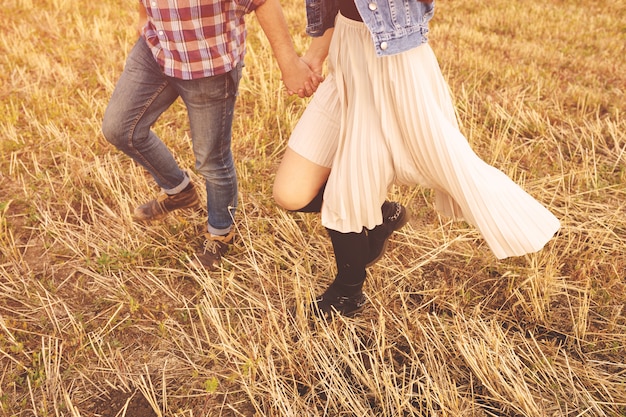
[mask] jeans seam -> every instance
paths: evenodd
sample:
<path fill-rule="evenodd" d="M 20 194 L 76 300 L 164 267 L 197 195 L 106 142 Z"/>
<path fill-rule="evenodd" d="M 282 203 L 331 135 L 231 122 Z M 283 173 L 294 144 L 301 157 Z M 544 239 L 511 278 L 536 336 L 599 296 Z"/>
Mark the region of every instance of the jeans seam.
<path fill-rule="evenodd" d="M 224 77 L 226 96 L 222 100 L 223 103 L 222 108 L 222 114 L 220 120 L 221 125 L 220 130 L 224 132 L 226 116 L 227 110 L 231 107 L 226 105 L 226 102 L 231 99 L 229 85 L 232 81 L 233 90 L 235 87 L 235 83 L 232 79 L 232 73 L 230 77 Z M 235 209 L 236 208 L 233 200 L 231 200 L 226 209 L 231 221 L 231 227 L 234 223 L 234 215 L 231 209 Z M 223 168 L 226 164 L 224 157 L 226 152 L 223 151 L 223 147 L 220 147 L 220 164 Z M 232 175 L 229 179 L 231 189 L 237 190 L 237 184 L 233 180 Z M 230 138 L 229 149 L 232 154 L 232 124 L 229 130 L 230 130 Z M 236 92 L 233 92 L 232 100 L 236 100 Z M 233 169 L 234 167 L 234 159 L 233 161 Z M 236 169 L 235 171 L 235 179 L 236 177 Z M 232 197 L 235 199 L 236 195 Z M 234 104 L 233 107 L 233 113 L 234 111 Z"/>
<path fill-rule="evenodd" d="M 161 182 L 166 183 L 165 178 L 160 175 L 159 170 L 146 159 L 134 144 L 134 136 L 138 123 L 146 113 L 148 109 L 156 99 L 165 89 L 169 84 L 166 80 L 145 103 L 142 109 L 134 120 L 129 131 L 127 142 L 128 147 L 134 151 L 134 154 L 141 158 L 144 164 L 152 169 L 152 172 L 159 176 Z M 150 126 L 148 133 L 148 135 L 151 133 L 152 129 Z M 175 187 L 180 184 L 174 184 L 171 188 Z"/>

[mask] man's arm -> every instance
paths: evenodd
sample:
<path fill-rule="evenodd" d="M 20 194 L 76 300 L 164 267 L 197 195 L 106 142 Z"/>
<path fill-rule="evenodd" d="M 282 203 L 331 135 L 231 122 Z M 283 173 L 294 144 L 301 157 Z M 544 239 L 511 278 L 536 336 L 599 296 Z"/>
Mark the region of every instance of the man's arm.
<path fill-rule="evenodd" d="M 148 19 L 146 10 L 143 4 L 144 3 L 139 2 L 138 7 L 138 19 L 136 28 L 138 36 L 139 35 L 141 35 L 143 27 L 144 27 Z"/>
<path fill-rule="evenodd" d="M 259 23 L 269 42 L 282 74 L 282 80 L 290 93 L 297 92 L 300 97 L 309 96 L 313 94 L 322 79 L 321 73 L 317 74 L 311 70 L 307 64 L 298 56 L 295 50 L 279 0 L 266 0 L 263 4 L 257 7 L 255 11 Z"/>

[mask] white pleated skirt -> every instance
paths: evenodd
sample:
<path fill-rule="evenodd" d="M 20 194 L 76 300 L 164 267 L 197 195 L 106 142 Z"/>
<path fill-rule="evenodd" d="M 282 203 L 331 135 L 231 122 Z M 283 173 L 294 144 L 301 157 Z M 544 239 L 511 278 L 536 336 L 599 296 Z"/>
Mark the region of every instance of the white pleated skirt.
<path fill-rule="evenodd" d="M 342 232 L 359 232 L 364 227 L 371 229 L 382 222 L 381 207 L 392 184 L 421 185 L 435 190 L 435 208 L 443 214 L 458 219 L 463 219 L 477 228 L 496 257 L 500 259 L 539 251 L 553 236 L 561 225 L 555 216 L 502 172 L 481 160 L 473 151 L 460 131 L 449 92 L 435 56 L 427 43 L 404 53 L 382 57 L 376 56 L 369 31 L 363 23 L 350 20 L 338 15 L 328 57 L 329 74 L 319 87 L 292 134 L 288 146 L 297 153 L 317 164 L 331 168 L 324 196 L 321 218 L 323 226 Z"/>

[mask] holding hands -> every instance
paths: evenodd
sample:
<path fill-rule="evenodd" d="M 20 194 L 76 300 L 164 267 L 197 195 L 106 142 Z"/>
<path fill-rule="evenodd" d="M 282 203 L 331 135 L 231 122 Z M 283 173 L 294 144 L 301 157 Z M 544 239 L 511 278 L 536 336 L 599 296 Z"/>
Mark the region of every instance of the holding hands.
<path fill-rule="evenodd" d="M 282 80 L 286 88 L 289 95 L 297 94 L 300 98 L 309 97 L 314 93 L 319 85 L 324 79 L 321 73 L 321 68 L 318 69 L 310 66 L 303 58 L 298 58 L 294 63 L 282 72 Z"/>
<path fill-rule="evenodd" d="M 255 14 L 270 44 L 282 74 L 282 80 L 289 94 L 296 94 L 301 98 L 311 96 L 323 80 L 322 73 L 323 62 L 327 56 L 331 30 L 327 30 L 324 35 L 313 39 L 308 51 L 303 57 L 299 57 L 295 51 L 279 0 L 253 0 L 256 7 Z"/>
<path fill-rule="evenodd" d="M 320 37 L 313 38 L 308 50 L 303 57 L 299 58 L 300 63 L 289 67 L 282 71 L 283 77 L 283 81 L 290 95 L 295 94 L 302 98 L 311 96 L 323 80 L 322 72 L 324 62 L 327 56 L 331 38 L 333 33 L 333 29 L 329 29 Z"/>

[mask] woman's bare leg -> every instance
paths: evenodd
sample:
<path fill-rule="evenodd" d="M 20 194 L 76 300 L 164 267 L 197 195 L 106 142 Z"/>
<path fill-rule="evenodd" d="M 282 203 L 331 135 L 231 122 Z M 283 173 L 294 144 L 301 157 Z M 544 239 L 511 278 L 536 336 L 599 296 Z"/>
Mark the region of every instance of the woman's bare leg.
<path fill-rule="evenodd" d="M 276 174 L 273 189 L 273 196 L 277 204 L 287 210 L 297 211 L 308 205 L 318 194 L 325 184 L 330 173 L 330 168 L 319 165 L 314 163 L 287 147 L 284 155 Z"/>

